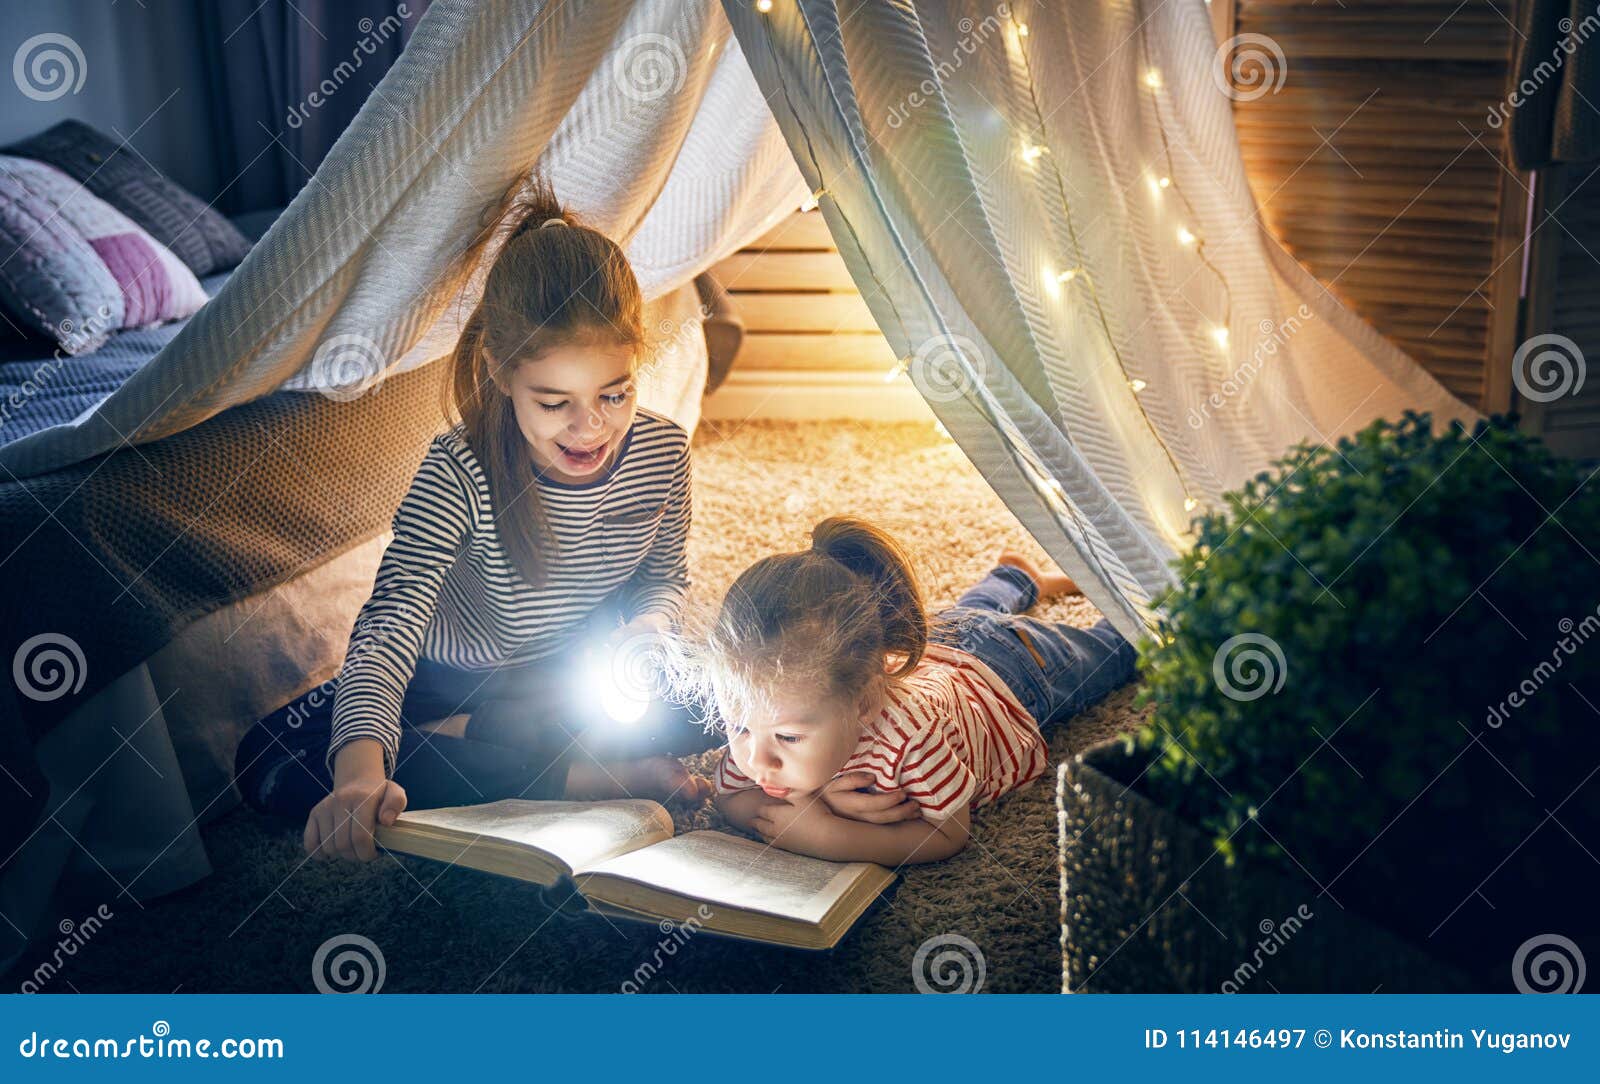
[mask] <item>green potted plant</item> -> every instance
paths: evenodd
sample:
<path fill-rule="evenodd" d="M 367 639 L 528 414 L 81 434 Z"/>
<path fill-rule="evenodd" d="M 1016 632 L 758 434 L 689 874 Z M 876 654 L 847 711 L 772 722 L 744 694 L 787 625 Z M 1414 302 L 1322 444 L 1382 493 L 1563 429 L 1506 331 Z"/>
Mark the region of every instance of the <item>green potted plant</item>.
<path fill-rule="evenodd" d="M 1067 982 L 1082 989 L 1315 990 L 1541 988 L 1558 953 L 1575 977 L 1598 926 L 1593 896 L 1600 862 L 1600 490 L 1587 483 L 1592 471 L 1558 459 L 1503 417 L 1435 432 L 1428 417 L 1411 414 L 1325 446 L 1301 445 L 1196 522 L 1197 544 L 1177 564 L 1179 584 L 1161 603 L 1159 628 L 1141 656 L 1149 721 L 1136 735 L 1064 766 L 1060 777 Z"/>

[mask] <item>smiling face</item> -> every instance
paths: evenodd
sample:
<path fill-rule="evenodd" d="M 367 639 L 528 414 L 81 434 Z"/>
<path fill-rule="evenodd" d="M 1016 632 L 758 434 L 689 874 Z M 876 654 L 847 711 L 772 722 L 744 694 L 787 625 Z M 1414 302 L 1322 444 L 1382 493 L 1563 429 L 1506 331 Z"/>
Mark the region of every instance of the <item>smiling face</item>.
<path fill-rule="evenodd" d="M 635 353 L 630 347 L 603 341 L 576 341 L 552 345 L 533 358 L 508 367 L 509 375 L 497 383 L 512 402 L 518 426 L 530 447 L 538 471 L 559 481 L 579 483 L 596 478 L 610 466 L 636 414 Z"/>
<path fill-rule="evenodd" d="M 855 750 L 865 721 L 876 711 L 876 695 L 868 693 L 853 702 L 835 697 L 819 699 L 814 692 L 776 691 L 766 700 L 764 709 L 745 713 L 744 727 L 730 731 L 729 749 L 736 767 L 772 797 L 798 797 L 817 792 L 838 774 Z"/>

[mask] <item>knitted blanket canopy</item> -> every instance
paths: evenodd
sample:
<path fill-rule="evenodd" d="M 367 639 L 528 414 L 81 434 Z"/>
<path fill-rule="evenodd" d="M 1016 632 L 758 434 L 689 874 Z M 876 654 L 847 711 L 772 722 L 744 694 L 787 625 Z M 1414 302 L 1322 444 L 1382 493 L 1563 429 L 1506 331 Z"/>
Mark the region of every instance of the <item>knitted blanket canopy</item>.
<path fill-rule="evenodd" d="M 1125 635 L 1142 633 L 1195 513 L 1302 439 L 1325 440 L 1409 408 L 1466 420 L 1472 411 L 1319 286 L 1266 232 L 1245 177 L 1216 42 L 1202 1 L 858 3 L 836 0 L 435 0 L 404 51 L 303 190 L 221 291 L 157 357 L 86 414 L 0 448 L 0 464 L 20 478 L 57 470 L 120 446 L 162 440 L 227 409 L 280 391 L 356 389 L 447 355 L 495 249 L 476 267 L 457 266 L 484 213 L 520 173 L 535 165 L 588 221 L 623 242 L 648 297 L 662 297 L 814 197 L 859 289 L 915 386 L 1003 500 Z"/>

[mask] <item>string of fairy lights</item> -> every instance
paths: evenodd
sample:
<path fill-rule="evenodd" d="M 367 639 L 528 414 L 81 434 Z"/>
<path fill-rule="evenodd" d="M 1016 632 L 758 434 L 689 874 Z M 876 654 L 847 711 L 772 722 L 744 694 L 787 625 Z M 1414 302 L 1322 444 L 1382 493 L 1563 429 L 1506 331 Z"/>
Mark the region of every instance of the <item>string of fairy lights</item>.
<path fill-rule="evenodd" d="M 1042 269 L 1047 290 L 1058 297 L 1062 290 L 1078 283 L 1084 291 L 1109 350 L 1142 420 L 1170 465 L 1184 492 L 1183 509 L 1192 513 L 1199 505 L 1183 468 L 1153 422 L 1139 395 L 1149 387 L 1148 381 L 1132 374 L 1109 324 L 1096 279 L 1084 261 L 1072 208 L 1061 173 L 1045 145 L 1023 138 L 1019 153 L 1020 160 L 1030 168 L 1045 160 L 1053 176 L 1067 226 L 1073 264 L 1061 272 L 1048 267 Z M 1206 255 L 1205 240 L 1189 225 L 1199 218 L 1177 179 L 1160 96 L 1164 83 L 1160 70 L 1149 61 L 1145 19 L 1137 26 L 1141 70 L 1140 85 L 1148 95 L 1162 149 L 1162 168 L 1147 170 L 1146 179 L 1153 197 L 1159 200 L 1170 194 L 1177 196 L 1189 218 L 1172 229 L 1181 248 L 1192 251 L 1201 264 L 1216 277 L 1224 296 L 1224 317 L 1206 330 L 1211 346 L 1230 355 L 1230 327 L 1232 320 L 1232 296 L 1225 276 Z M 1013 5 L 1009 10 L 1010 27 L 1028 90 L 1028 98 L 1041 139 L 1044 125 L 1026 40 L 1031 33 Z"/>
<path fill-rule="evenodd" d="M 1068 288 L 1083 290 L 1121 378 L 1143 423 L 1170 466 L 1183 492 L 1183 510 L 1190 513 L 1200 506 L 1182 466 L 1166 443 L 1139 396 L 1150 384 L 1130 371 L 1105 309 L 1099 284 L 1084 258 L 1078 227 L 1062 173 L 1044 143 L 1045 117 L 1038 98 L 1033 69 L 1026 44 L 1031 32 L 1013 4 L 1005 13 L 1027 87 L 1027 99 L 1033 114 L 1033 128 L 1041 142 L 1024 137 L 1020 142 L 1019 156 L 1024 165 L 1034 169 L 1043 161 L 1050 170 L 1063 212 L 1072 258 L 1066 269 L 1043 268 L 1046 291 L 1057 298 Z M 1145 175 L 1153 197 L 1159 200 L 1170 194 L 1176 196 L 1188 218 L 1173 227 L 1173 234 L 1182 249 L 1191 251 L 1202 266 L 1215 276 L 1223 295 L 1223 317 L 1207 328 L 1208 346 L 1231 356 L 1229 330 L 1232 320 L 1232 294 L 1225 276 L 1207 256 L 1204 237 L 1194 231 L 1199 216 L 1176 178 L 1173 153 L 1160 96 L 1164 83 L 1159 69 L 1150 62 L 1145 23 L 1141 21 L 1136 30 L 1139 40 L 1140 83 L 1149 98 L 1162 149 L 1162 167 L 1149 169 Z M 1057 480 L 1046 476 L 1045 483 L 1086 538 L 1090 538 L 1090 528 Z M 1089 546 L 1091 560 L 1100 567 L 1103 582 L 1122 593 Z M 827 192 L 826 185 L 812 193 L 802 207 L 811 210 Z M 771 12 L 774 0 L 756 0 L 755 9 L 763 14 Z M 889 376 L 898 375 L 903 366 Z"/>

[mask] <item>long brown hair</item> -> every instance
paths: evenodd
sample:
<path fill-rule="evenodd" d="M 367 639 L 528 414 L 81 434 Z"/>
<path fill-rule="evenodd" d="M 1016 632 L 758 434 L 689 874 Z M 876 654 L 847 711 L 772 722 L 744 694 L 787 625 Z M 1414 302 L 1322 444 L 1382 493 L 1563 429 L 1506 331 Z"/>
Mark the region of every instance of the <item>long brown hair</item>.
<path fill-rule="evenodd" d="M 529 584 L 542 585 L 546 567 L 544 548 L 554 543 L 544 525 L 536 483 L 538 475 L 505 388 L 516 367 L 561 342 L 610 342 L 632 349 L 636 362 L 644 341 L 640 285 L 618 244 L 564 209 L 547 180 L 532 174 L 520 177 L 486 214 L 480 231 L 461 258 L 463 267 L 474 267 L 484 248 L 503 229 L 507 236 L 486 277 L 481 299 L 466 321 L 452 357 L 449 390 L 449 409 L 463 424 L 467 440 L 487 476 L 497 533 L 512 564 Z"/>
<path fill-rule="evenodd" d="M 741 574 L 727 593 L 707 635 L 701 664 L 722 705 L 734 713 L 757 709 L 772 690 L 799 682 L 815 689 L 818 695 L 854 699 L 880 678 L 904 677 L 916 667 L 928 643 L 928 620 L 920 586 L 905 550 L 890 534 L 863 519 L 832 516 L 813 527 L 810 549 L 766 557 Z"/>

